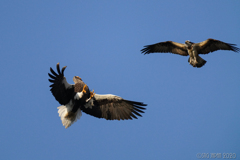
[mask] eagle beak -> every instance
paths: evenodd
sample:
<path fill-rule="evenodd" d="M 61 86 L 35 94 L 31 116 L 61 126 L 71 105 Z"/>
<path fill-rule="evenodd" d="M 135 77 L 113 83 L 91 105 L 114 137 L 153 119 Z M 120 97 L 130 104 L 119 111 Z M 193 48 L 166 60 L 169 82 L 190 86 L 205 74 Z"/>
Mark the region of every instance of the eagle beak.
<path fill-rule="evenodd" d="M 76 78 L 82 80 L 79 76 L 75 76 Z"/>

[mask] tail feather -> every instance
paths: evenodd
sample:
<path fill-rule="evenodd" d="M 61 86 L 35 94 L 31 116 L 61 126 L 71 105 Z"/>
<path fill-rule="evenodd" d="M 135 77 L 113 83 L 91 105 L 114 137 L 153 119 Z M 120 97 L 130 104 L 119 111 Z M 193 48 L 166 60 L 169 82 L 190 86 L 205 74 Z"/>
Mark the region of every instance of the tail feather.
<path fill-rule="evenodd" d="M 190 64 L 194 67 L 200 68 L 204 65 L 206 65 L 204 64 L 208 61 L 206 61 L 199 56 L 198 55 L 197 60 L 196 62 L 193 58 L 189 57 L 188 61 L 189 63 Z"/>
<path fill-rule="evenodd" d="M 198 63 L 196 65 L 197 68 L 201 68 L 204 64 L 205 66 L 206 61 L 199 56 L 197 58 Z"/>
<path fill-rule="evenodd" d="M 71 112 L 72 107 L 71 107 L 67 105 L 66 106 L 62 105 L 62 106 L 57 107 L 60 119 L 61 119 L 63 126 L 65 126 L 65 128 L 68 128 L 69 127 L 75 122 L 82 116 L 82 113 L 80 109 L 78 109 L 75 113 Z"/>

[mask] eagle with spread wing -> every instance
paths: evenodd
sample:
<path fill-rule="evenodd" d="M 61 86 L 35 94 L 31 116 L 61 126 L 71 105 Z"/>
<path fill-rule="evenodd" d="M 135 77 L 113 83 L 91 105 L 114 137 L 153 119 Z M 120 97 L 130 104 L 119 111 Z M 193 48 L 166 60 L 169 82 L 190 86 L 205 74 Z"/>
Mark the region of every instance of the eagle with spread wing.
<path fill-rule="evenodd" d="M 188 41 L 190 40 L 185 41 L 185 44 L 169 41 L 162 42 L 150 45 L 144 46 L 146 48 L 144 48 L 140 51 L 145 54 L 160 52 L 161 53 L 171 53 L 178 54 L 184 56 L 189 56 L 188 62 L 194 67 L 200 68 L 207 62 L 198 55 L 201 54 L 206 54 L 219 50 L 231 50 L 235 52 L 239 52 L 239 48 L 235 47 L 235 44 L 231 44 L 227 43 L 217 40 L 209 38 L 209 39 L 199 43 L 195 43 Z"/>
<path fill-rule="evenodd" d="M 82 80 L 80 77 L 76 76 L 72 77 L 75 84 L 69 84 L 64 76 L 64 70 L 66 69 L 66 65 L 60 71 L 59 63 L 57 63 L 57 74 L 50 66 L 51 75 L 49 72 L 48 74 L 51 79 L 48 80 L 53 84 L 50 85 L 51 89 L 50 90 L 57 101 L 62 105 L 58 107 L 59 118 L 60 116 L 62 123 L 65 128 L 69 127 L 81 117 L 82 111 L 95 117 L 100 118 L 104 118 L 107 120 L 125 120 L 134 118 L 137 119 L 137 116 L 141 116 L 141 112 L 142 114 L 146 108 L 142 107 L 147 105 L 145 103 L 139 102 L 134 101 L 126 100 L 118 96 L 110 94 L 103 95 L 95 94 L 94 91 L 90 91 L 88 87 Z"/>

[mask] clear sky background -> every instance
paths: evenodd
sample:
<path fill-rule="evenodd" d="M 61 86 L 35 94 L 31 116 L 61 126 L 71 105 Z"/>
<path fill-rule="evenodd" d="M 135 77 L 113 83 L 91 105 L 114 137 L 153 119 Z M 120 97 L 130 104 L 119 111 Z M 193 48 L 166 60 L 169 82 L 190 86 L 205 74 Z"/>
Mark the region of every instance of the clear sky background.
<path fill-rule="evenodd" d="M 114 159 L 118 160 L 127 159 L 151 159 L 178 160 L 197 159 L 197 153 L 221 153 L 223 158 L 223 153 L 233 153 L 237 155 L 236 159 L 240 159 L 240 53 L 229 51 L 219 51 L 201 56 L 208 62 L 201 68 L 193 68 L 188 62 L 188 57 L 164 53 L 144 55 L 139 51 L 146 45 L 169 40 L 182 43 L 188 40 L 199 42 L 212 38 L 235 44 L 240 48 L 240 0 L 222 1 L 215 0 L 209 1 L 194 1 L 184 0 L 180 1 L 140 0 L 117 1 L 103 0 L 86 1 L 80 0 L 67 1 L 59 0 L 51 1 L 47 0 L 37 1 L 0 0 L 0 41 L 1 105 L 0 118 L 1 123 L 0 142 L 0 159 L 15 159 L 19 160 L 34 159 L 38 160 L 47 159 Z M 58 103 L 49 90 L 48 74 L 50 66 L 54 68 L 59 61 L 61 67 L 66 65 L 65 76 L 69 83 L 73 83 L 72 78 L 76 75 L 80 76 L 86 84 L 98 94 L 114 94 L 129 100 L 139 101 L 148 104 L 146 112 L 139 119 L 122 121 L 109 121 L 93 117 L 83 113 L 82 117 L 67 130 L 63 127 L 57 112 Z"/>

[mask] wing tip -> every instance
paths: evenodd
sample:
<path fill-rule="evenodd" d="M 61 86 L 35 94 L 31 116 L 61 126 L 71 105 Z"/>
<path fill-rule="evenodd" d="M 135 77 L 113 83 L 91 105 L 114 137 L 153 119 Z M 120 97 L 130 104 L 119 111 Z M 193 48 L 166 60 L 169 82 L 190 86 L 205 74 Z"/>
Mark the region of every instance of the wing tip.
<path fill-rule="evenodd" d="M 142 52 L 140 53 L 145 55 L 151 53 L 150 50 L 150 48 L 148 48 L 152 45 L 145 45 L 143 49 L 139 50 Z"/>
<path fill-rule="evenodd" d="M 239 52 L 240 50 L 240 48 L 236 47 L 236 44 L 227 44 L 230 46 L 231 50 L 235 52 Z"/>

